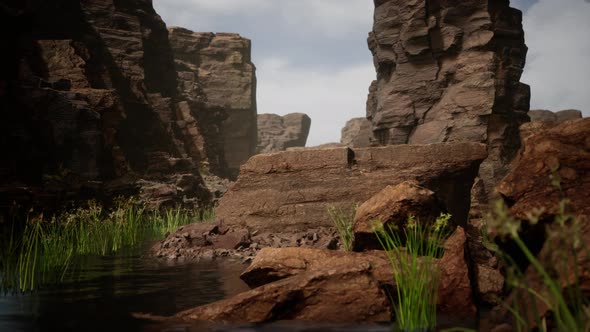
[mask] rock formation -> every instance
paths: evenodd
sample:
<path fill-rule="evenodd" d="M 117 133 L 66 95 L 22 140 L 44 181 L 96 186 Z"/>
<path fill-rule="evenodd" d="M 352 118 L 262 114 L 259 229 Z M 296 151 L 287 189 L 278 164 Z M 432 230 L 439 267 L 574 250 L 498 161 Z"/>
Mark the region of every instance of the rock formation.
<path fill-rule="evenodd" d="M 371 146 L 373 137 L 372 126 L 372 122 L 364 118 L 354 118 L 346 122 L 345 126 L 341 132 L 341 139 L 340 143 L 352 148 L 360 148 L 367 147 Z"/>
<path fill-rule="evenodd" d="M 311 120 L 306 114 L 300 113 L 293 113 L 282 116 L 271 114 L 259 114 L 257 118 L 258 126 L 258 144 L 257 153 L 269 153 L 283 151 L 293 147 L 305 147 L 311 125 Z"/>
<path fill-rule="evenodd" d="M 577 110 L 569 109 L 571 110 L 565 110 L 554 112 L 547 110 L 531 110 L 527 113 L 531 121 L 532 122 L 539 122 L 560 123 L 571 120 L 581 119 L 583 117 L 581 111 Z"/>
<path fill-rule="evenodd" d="M 257 141 L 257 122 L 255 66 L 251 61 L 251 41 L 233 33 L 202 33 L 174 27 L 169 29 L 170 39 L 183 94 L 194 95 L 197 90 L 196 96 L 190 99 L 200 98 L 206 105 L 198 122 L 205 138 L 200 144 L 206 152 L 212 171 L 221 176 L 237 177 L 240 166 L 256 153 Z"/>
<path fill-rule="evenodd" d="M 485 145 L 477 143 L 445 143 L 429 145 L 404 145 L 375 148 L 351 149 L 346 148 L 291 151 L 253 156 L 243 167 L 238 180 L 219 202 L 215 217 L 230 226 L 246 226 L 252 231 L 279 233 L 305 230 L 316 227 L 332 227 L 326 208 L 330 205 L 349 210 L 354 204 L 362 203 L 388 185 L 395 185 L 408 180 L 415 180 L 421 185 L 433 191 L 459 223 L 466 223 L 470 197 L 469 193 L 480 163 L 486 156 Z"/>
<path fill-rule="evenodd" d="M 15 2 L 0 7 L 1 23 L 11 25 L 3 30 L 8 61 L 2 63 L 0 101 L 3 112 L 1 145 L 8 158 L 3 158 L 0 167 L 3 206 L 13 200 L 34 202 L 48 209 L 51 204 L 47 201 L 61 202 L 71 199 L 110 197 L 122 194 L 141 194 L 156 207 L 165 204 L 207 201 L 209 196 L 198 173 L 198 156 L 194 155 L 188 143 L 201 139 L 199 133 L 183 131 L 181 126 L 195 120 L 182 110 L 184 101 L 177 93 L 177 77 L 165 25 L 155 12 L 149 0 L 125 1 L 102 0 L 98 1 Z"/>
<path fill-rule="evenodd" d="M 367 118 L 372 121 L 374 134 L 380 144 L 415 144 L 466 141 L 487 143 L 489 155 L 480 172 L 488 195 L 496 183 L 506 174 L 506 166 L 516 153 L 520 145 L 518 131 L 519 124 L 527 121 L 526 113 L 529 108 L 530 90 L 528 86 L 519 82 L 524 65 L 527 48 L 524 43 L 524 35 L 521 23 L 522 12 L 509 7 L 509 1 L 427 1 L 381 0 L 376 2 L 373 31 L 369 34 L 368 43 L 374 57 L 374 62 L 377 72 L 377 80 L 372 83 L 367 103 Z"/>

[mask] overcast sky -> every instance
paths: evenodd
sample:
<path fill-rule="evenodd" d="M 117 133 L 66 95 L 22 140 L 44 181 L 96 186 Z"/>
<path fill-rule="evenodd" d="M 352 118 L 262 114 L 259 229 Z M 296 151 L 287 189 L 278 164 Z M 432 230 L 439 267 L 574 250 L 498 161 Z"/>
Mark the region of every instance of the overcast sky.
<path fill-rule="evenodd" d="M 312 119 L 312 126 L 307 146 L 340 141 L 340 130 L 349 118 L 365 116 L 365 105 L 369 84 L 376 77 L 371 55 L 366 44 L 367 33 L 372 29 L 373 0 L 154 0 L 154 6 L 168 26 L 181 26 L 195 31 L 236 32 L 252 40 L 252 59 L 257 67 L 258 89 L 258 113 L 284 114 L 295 112 L 307 113 Z M 524 25 L 529 53 L 522 81 L 532 86 L 531 107 L 554 110 L 573 108 L 582 110 L 586 116 L 590 116 L 590 0 L 513 0 L 511 5 L 524 11 Z"/>

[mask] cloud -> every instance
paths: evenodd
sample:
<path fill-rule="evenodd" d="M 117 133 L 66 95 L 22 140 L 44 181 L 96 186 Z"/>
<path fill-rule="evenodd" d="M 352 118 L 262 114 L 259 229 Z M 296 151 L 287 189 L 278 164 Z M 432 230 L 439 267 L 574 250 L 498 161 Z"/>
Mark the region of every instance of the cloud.
<path fill-rule="evenodd" d="M 258 69 L 258 113 L 268 113 L 285 114 L 295 112 L 302 112 L 308 114 L 313 121 L 307 146 L 312 146 L 330 142 L 339 142 L 341 129 L 350 118 L 364 116 L 369 83 L 375 78 L 374 68 L 371 63 L 355 65 L 335 71 L 309 69 L 305 70 L 291 65 L 287 59 L 281 58 L 270 58 L 259 62 Z"/>
<path fill-rule="evenodd" d="M 586 116 L 590 116 L 590 52 L 590 3 L 582 0 L 541 0 L 536 3 L 525 13 L 524 20 L 525 36 L 529 51 L 522 81 L 531 85 L 532 94 L 531 103 L 532 108 L 548 109 L 554 111 L 572 108 L 582 110 Z"/>

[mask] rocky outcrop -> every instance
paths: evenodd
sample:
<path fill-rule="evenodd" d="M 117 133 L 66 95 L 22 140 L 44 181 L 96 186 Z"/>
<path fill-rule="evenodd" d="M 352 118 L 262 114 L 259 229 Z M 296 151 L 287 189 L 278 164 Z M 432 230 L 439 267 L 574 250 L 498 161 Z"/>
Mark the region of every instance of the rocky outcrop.
<path fill-rule="evenodd" d="M 288 320 L 334 322 L 381 322 L 390 320 L 390 310 L 386 294 L 372 274 L 373 269 L 369 262 L 364 261 L 354 265 L 346 264 L 336 266 L 322 267 L 262 286 L 228 299 L 181 312 L 175 317 L 188 321 L 209 321 L 239 323 L 248 322 L 269 322 L 281 320 Z"/>
<path fill-rule="evenodd" d="M 521 123 L 528 121 L 525 113 L 529 110 L 530 88 L 519 81 L 524 66 L 527 49 L 524 43 L 524 35 L 521 23 L 522 12 L 509 7 L 509 1 L 423 1 L 384 0 L 376 1 L 373 30 L 369 35 L 368 43 L 373 55 L 378 79 L 372 83 L 367 103 L 367 117 L 371 120 L 375 136 L 380 144 L 416 144 L 465 141 L 487 143 L 489 155 L 480 172 L 488 195 L 507 172 L 507 166 L 520 148 L 518 128 Z"/>
<path fill-rule="evenodd" d="M 511 213 L 516 217 L 523 220 L 527 220 L 527 214 L 535 209 L 544 208 L 546 218 L 555 215 L 558 209 L 562 195 L 568 198 L 571 211 L 578 215 L 590 215 L 590 178 L 586 175 L 590 174 L 590 118 L 566 122 L 527 138 L 524 143 L 524 147 L 506 178 L 498 185 L 497 190 L 509 205 Z M 560 187 L 556 187 L 557 183 L 557 179 Z"/>
<path fill-rule="evenodd" d="M 521 139 L 523 141 L 530 136 L 541 133 L 554 127 L 557 125 L 566 121 L 582 119 L 583 117 L 581 111 L 575 110 L 565 110 L 557 112 L 554 112 L 546 110 L 531 110 L 528 114 L 531 120 L 532 121 L 519 126 Z"/>
<path fill-rule="evenodd" d="M 295 147 L 305 147 L 311 126 L 311 119 L 306 114 L 300 113 L 293 113 L 282 116 L 271 114 L 259 114 L 257 118 L 258 128 L 258 144 L 257 153 L 269 153 L 283 151 Z"/>
<path fill-rule="evenodd" d="M 266 248 L 261 250 L 251 265 L 240 277 L 253 289 L 229 299 L 206 305 L 180 313 L 176 317 L 189 321 L 254 322 L 265 322 L 288 319 L 348 322 L 369 321 L 389 321 L 391 313 L 385 289 L 395 293 L 395 280 L 391 264 L 384 251 L 369 251 L 360 253 L 298 248 Z M 433 259 L 433 263 L 439 266 L 440 270 L 438 309 L 441 314 L 459 316 L 463 319 L 473 318 L 475 314 L 467 265 L 464 253 L 466 237 L 462 229 L 458 228 L 456 233 L 447 240 L 445 246 L 445 253 L 441 259 Z"/>
<path fill-rule="evenodd" d="M 394 279 L 391 269 L 391 264 L 388 259 L 385 251 L 369 251 L 361 253 L 357 253 L 341 251 L 298 248 L 264 248 L 259 253 L 247 269 L 241 274 L 240 278 L 252 288 L 258 287 L 279 280 L 291 277 L 299 274 L 324 268 L 332 268 L 345 265 L 354 266 L 358 266 L 368 262 L 372 268 L 372 274 L 379 283 L 386 284 L 392 284 Z"/>
<path fill-rule="evenodd" d="M 209 194 L 204 187 L 196 164 L 186 143 L 196 137 L 188 137 L 179 122 L 191 122 L 183 114 L 183 99 L 177 94 L 177 77 L 165 25 L 148 0 L 128 1 L 101 0 L 81 2 L 16 2 L 0 7 L 1 22 L 14 24 L 2 33 L 10 31 L 5 44 L 10 60 L 2 64 L 2 94 L 0 103 L 3 113 L 1 147 L 11 158 L 3 158 L 0 167 L 2 192 L 10 199 L 29 200 L 48 209 L 54 201 L 59 206 L 65 200 L 83 199 L 122 194 L 141 194 L 156 206 L 170 204 L 207 202 Z"/>
<path fill-rule="evenodd" d="M 365 118 L 354 118 L 346 122 L 345 127 L 341 131 L 341 139 L 340 143 L 346 146 L 353 148 L 362 148 L 371 146 L 373 138 L 372 123 Z"/>
<path fill-rule="evenodd" d="M 253 231 L 278 233 L 304 231 L 318 227 L 331 227 L 332 223 L 327 212 L 327 206 L 332 205 L 344 209 L 365 201 L 388 185 L 395 185 L 408 180 L 415 180 L 420 185 L 433 191 L 459 223 L 466 223 L 469 206 L 469 193 L 480 162 L 486 157 L 485 145 L 477 143 L 455 143 L 457 144 L 404 145 L 375 148 L 353 149 L 346 148 L 291 151 L 253 156 L 243 167 L 239 179 L 219 202 L 216 212 L 216 218 L 233 227 L 246 227 Z"/>
<path fill-rule="evenodd" d="M 590 118 L 586 118 L 555 124 L 526 138 L 522 149 L 509 174 L 498 186 L 497 190 L 502 195 L 511 215 L 522 223 L 520 236 L 533 253 L 538 253 L 536 258 L 547 271 L 557 287 L 561 289 L 567 303 L 576 299 L 568 294 L 576 294 L 578 286 L 582 295 L 590 286 L 590 256 L 587 251 L 590 246 L 590 207 L 588 203 L 590 196 L 590 181 L 587 176 L 590 172 Z M 548 303 L 553 303 L 553 297 L 543 276 L 531 264 L 524 273 L 521 285 L 526 285 L 526 290 L 516 288 L 507 299 L 507 303 L 512 306 L 517 305 L 522 318 L 529 323 L 531 328 L 535 327 L 539 317 L 550 316 Z M 539 222 L 530 222 L 530 215 L 537 217 Z M 536 296 L 523 296 L 528 289 Z M 517 260 L 519 251 L 509 252 Z M 505 317 L 510 317 L 508 311 L 504 310 Z"/>
<path fill-rule="evenodd" d="M 353 247 L 355 251 L 362 251 L 368 249 L 380 249 L 382 248 L 375 234 L 375 223 L 378 222 L 383 225 L 386 230 L 391 229 L 403 229 L 411 215 L 415 217 L 417 222 L 426 226 L 431 225 L 446 209 L 437 198 L 434 192 L 428 189 L 418 186 L 413 182 L 407 181 L 395 186 L 388 186 L 358 207 L 354 220 L 353 231 L 354 236 Z"/>
<path fill-rule="evenodd" d="M 204 138 L 204 142 L 197 142 L 197 146 L 206 157 L 213 172 L 220 176 L 236 178 L 240 166 L 256 153 L 257 141 L 257 120 L 255 67 L 251 60 L 251 41 L 233 33 L 207 33 L 195 32 L 182 28 L 173 27 L 169 29 L 172 48 L 183 94 L 191 96 L 198 92 L 191 100 L 199 99 L 205 103 L 204 109 L 190 105 L 190 112 L 197 113 L 198 128 Z"/>
<path fill-rule="evenodd" d="M 569 109 L 571 110 L 565 110 L 554 112 L 547 110 L 531 110 L 527 113 L 532 123 L 533 122 L 545 122 L 554 123 L 558 124 L 566 121 L 573 120 L 581 119 L 583 117 L 581 111 L 577 110 Z"/>

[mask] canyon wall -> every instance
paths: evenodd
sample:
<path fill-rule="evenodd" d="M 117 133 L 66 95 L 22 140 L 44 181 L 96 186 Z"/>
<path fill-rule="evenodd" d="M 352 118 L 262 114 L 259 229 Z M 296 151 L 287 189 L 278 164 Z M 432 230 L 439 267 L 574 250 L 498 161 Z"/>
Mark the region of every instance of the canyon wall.
<path fill-rule="evenodd" d="M 18 203 L 34 202 L 40 206 L 61 205 L 64 201 L 137 194 L 144 198 L 154 207 L 170 204 L 188 204 L 192 206 L 206 204 L 210 196 L 198 171 L 204 137 L 196 125 L 195 112 L 187 111 L 188 99 L 177 92 L 178 81 L 166 26 L 154 10 L 150 0 L 117 1 L 113 0 L 79 1 L 58 0 L 50 1 L 7 2 L 0 7 L 2 33 L 7 59 L 1 64 L 0 91 L 0 104 L 3 111 L 1 125 L 1 146 L 7 157 L 0 162 L 0 205 L 6 207 Z"/>
<path fill-rule="evenodd" d="M 375 0 L 374 29 L 369 35 L 368 43 L 373 55 L 378 78 L 371 85 L 367 105 L 367 118 L 371 121 L 374 134 L 380 144 L 417 144 L 464 141 L 487 143 L 489 158 L 481 165 L 480 175 L 484 181 L 484 189 L 489 196 L 493 186 L 507 173 L 507 165 L 514 157 L 520 146 L 518 126 L 529 120 L 526 114 L 529 109 L 530 87 L 519 82 L 524 67 L 527 50 L 522 27 L 522 13 L 518 10 L 510 8 L 508 0 L 489 1 L 483 0 L 450 1 L 406 0 Z"/>
<path fill-rule="evenodd" d="M 240 166 L 256 153 L 257 141 L 257 122 L 255 65 L 251 62 L 251 41 L 233 33 L 209 33 L 195 32 L 182 28 L 173 27 L 169 29 L 170 40 L 181 82 L 181 90 L 189 92 L 195 89 L 200 91 L 199 95 L 205 104 L 202 120 L 198 121 L 205 130 L 205 142 L 209 146 L 207 155 L 210 164 L 215 164 L 213 172 L 220 176 L 236 178 Z"/>

